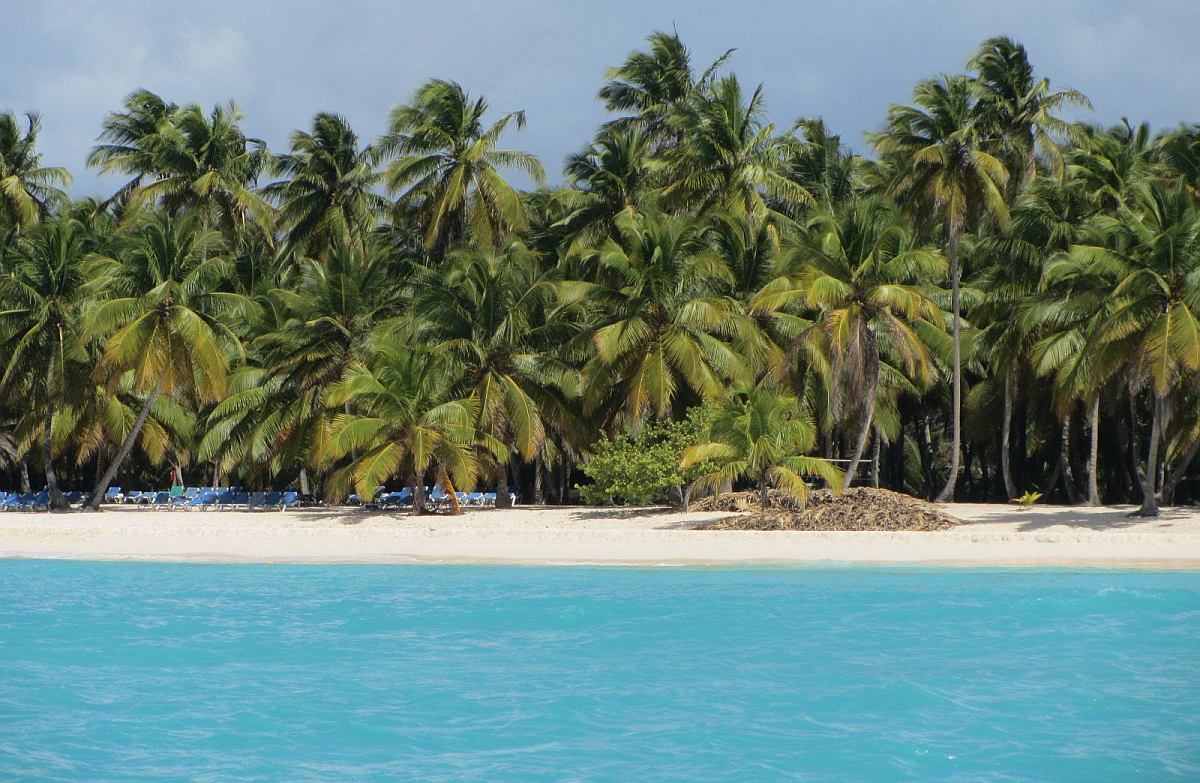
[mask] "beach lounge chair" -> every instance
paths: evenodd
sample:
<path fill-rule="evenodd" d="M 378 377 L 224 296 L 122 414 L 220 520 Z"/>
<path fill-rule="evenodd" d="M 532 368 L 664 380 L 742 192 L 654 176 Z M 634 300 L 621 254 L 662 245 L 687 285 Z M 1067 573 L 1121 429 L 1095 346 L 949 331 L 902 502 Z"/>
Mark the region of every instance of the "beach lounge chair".
<path fill-rule="evenodd" d="M 289 509 L 293 509 L 299 507 L 299 492 L 285 492 L 280 499 L 279 506 L 280 511 L 285 511 Z"/>
<path fill-rule="evenodd" d="M 467 494 L 467 504 L 473 506 L 482 506 L 484 503 L 484 493 L 480 492 L 472 492 Z"/>
<path fill-rule="evenodd" d="M 262 510 L 266 508 L 266 497 L 267 493 L 263 491 L 257 491 L 250 494 L 246 507 L 249 511 Z"/>
<path fill-rule="evenodd" d="M 449 501 L 449 495 L 439 486 L 433 487 L 428 496 L 430 503 L 434 508 L 438 508 Z"/>
<path fill-rule="evenodd" d="M 264 510 L 271 509 L 279 506 L 283 493 L 276 491 L 271 491 L 266 493 L 262 506 Z"/>
<path fill-rule="evenodd" d="M 0 511 L 7 511 L 15 509 L 20 502 L 21 494 L 16 492 L 8 493 L 0 502 Z"/>
<path fill-rule="evenodd" d="M 190 511 L 195 510 L 205 510 L 216 501 L 217 493 L 214 489 L 204 488 L 195 497 L 185 503 L 183 507 Z"/>
<path fill-rule="evenodd" d="M 123 500 L 122 489 L 121 487 L 109 487 L 104 496 L 102 502 L 107 503 L 118 503 Z"/>
<path fill-rule="evenodd" d="M 232 510 L 246 507 L 249 500 L 249 494 L 243 491 L 237 490 L 230 490 L 219 497 L 217 501 L 217 510 Z"/>
<path fill-rule="evenodd" d="M 172 499 L 169 491 L 160 491 L 155 494 L 149 506 L 154 510 L 165 510 L 170 508 Z"/>
<path fill-rule="evenodd" d="M 41 509 L 45 510 L 49 510 L 49 493 L 46 489 L 33 495 L 24 496 L 18 505 L 18 510 L 27 511 L 33 511 Z"/>

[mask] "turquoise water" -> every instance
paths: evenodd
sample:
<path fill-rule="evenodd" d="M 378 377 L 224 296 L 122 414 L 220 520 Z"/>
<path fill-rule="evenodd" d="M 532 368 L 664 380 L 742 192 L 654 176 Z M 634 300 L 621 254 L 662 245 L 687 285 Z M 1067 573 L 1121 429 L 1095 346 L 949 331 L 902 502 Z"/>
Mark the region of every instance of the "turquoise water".
<path fill-rule="evenodd" d="M 673 569 L 213 565 L 0 561 L 0 780 L 84 780 L 759 781 L 1151 781 L 1200 779 L 1200 573 L 877 568 Z"/>

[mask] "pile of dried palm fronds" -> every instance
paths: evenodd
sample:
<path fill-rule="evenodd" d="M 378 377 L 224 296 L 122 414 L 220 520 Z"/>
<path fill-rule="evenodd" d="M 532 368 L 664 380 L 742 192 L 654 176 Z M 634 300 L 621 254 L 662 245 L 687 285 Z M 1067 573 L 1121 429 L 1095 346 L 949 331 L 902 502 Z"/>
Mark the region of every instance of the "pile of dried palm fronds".
<path fill-rule="evenodd" d="M 828 490 L 815 490 L 809 493 L 807 505 L 788 493 L 770 490 L 771 507 L 765 510 L 760 508 L 760 498 L 757 492 L 727 493 L 701 500 L 691 507 L 698 511 L 727 511 L 750 512 L 701 525 L 704 529 L 732 530 L 888 531 L 932 531 L 948 529 L 963 523 L 929 502 L 884 489 L 866 488 L 852 488 L 836 496 Z"/>

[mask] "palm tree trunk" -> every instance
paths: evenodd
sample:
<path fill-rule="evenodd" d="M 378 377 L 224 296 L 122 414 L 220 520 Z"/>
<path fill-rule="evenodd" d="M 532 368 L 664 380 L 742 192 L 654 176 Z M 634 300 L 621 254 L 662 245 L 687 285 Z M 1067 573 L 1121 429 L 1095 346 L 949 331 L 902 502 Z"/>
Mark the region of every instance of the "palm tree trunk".
<path fill-rule="evenodd" d="M 1146 482 L 1146 477 L 1141 463 L 1140 440 L 1138 433 L 1138 429 L 1136 397 L 1135 391 L 1131 387 L 1128 394 L 1130 419 L 1130 455 L 1133 467 L 1134 479 L 1139 487 L 1144 486 Z"/>
<path fill-rule="evenodd" d="M 52 449 L 52 426 L 55 408 L 54 403 L 55 367 L 54 357 L 51 355 L 48 365 L 46 381 L 46 406 L 43 441 L 43 466 L 46 478 L 46 484 L 49 496 L 48 502 L 50 510 L 62 510 L 68 507 L 60 489 L 53 464 Z"/>
<path fill-rule="evenodd" d="M 1010 369 L 1005 373 L 1004 394 L 1004 401 L 1001 438 L 1001 462 L 1003 482 L 1007 498 L 1011 499 L 1018 496 L 1018 491 L 1012 475 L 1011 466 L 1011 431 L 1013 400 L 1014 371 Z"/>
<path fill-rule="evenodd" d="M 1151 430 L 1146 467 L 1142 477 L 1142 490 L 1143 498 L 1142 505 L 1136 513 L 1139 516 L 1157 516 L 1159 512 L 1158 503 L 1155 491 L 1155 480 L 1157 476 L 1159 443 L 1161 439 L 1160 426 L 1164 404 L 1164 398 L 1155 391 L 1154 397 Z"/>
<path fill-rule="evenodd" d="M 131 452 L 138 436 L 148 417 L 152 407 L 162 390 L 164 381 L 161 377 L 145 400 L 132 428 L 121 445 L 116 455 L 94 487 L 89 505 L 92 510 L 98 510 L 109 485 Z"/>
<path fill-rule="evenodd" d="M 1200 438 L 1195 438 L 1185 453 L 1178 461 L 1175 466 L 1170 472 L 1160 494 L 1163 502 L 1169 505 L 1174 503 L 1174 494 L 1180 482 L 1200 449 Z"/>
<path fill-rule="evenodd" d="M 418 474 L 414 473 L 410 475 L 409 482 L 412 494 L 413 502 L 413 515 L 420 515 L 424 510 L 424 487 L 419 481 Z"/>
<path fill-rule="evenodd" d="M 442 469 L 440 472 L 441 483 L 448 496 L 451 506 L 453 516 L 462 515 L 462 510 L 457 498 L 457 493 L 452 481 L 448 474 Z"/>
<path fill-rule="evenodd" d="M 299 474 L 299 484 L 301 495 L 311 495 L 311 488 L 308 474 L 306 468 L 301 467 Z"/>
<path fill-rule="evenodd" d="M 960 271 L 957 257 L 959 240 L 958 229 L 952 227 L 949 232 L 949 254 L 952 288 L 952 442 L 950 469 L 946 484 L 936 498 L 936 502 L 952 502 L 959 473 L 961 442 L 961 356 L 960 333 Z"/>
<path fill-rule="evenodd" d="M 863 391 L 865 396 L 864 403 L 863 417 L 855 448 L 846 470 L 843 475 L 842 484 L 843 488 L 848 488 L 856 474 L 859 463 L 865 451 L 866 444 L 872 428 L 878 383 L 878 349 L 870 344 L 867 348 L 866 368 Z"/>
<path fill-rule="evenodd" d="M 1099 420 L 1099 395 L 1098 393 L 1092 403 L 1089 416 L 1090 430 L 1090 437 L 1087 470 L 1088 493 L 1087 504 L 1093 506 L 1100 505 L 1098 485 Z"/>
<path fill-rule="evenodd" d="M 498 464 L 497 481 L 497 494 L 495 507 L 507 509 L 512 507 L 512 501 L 509 490 L 508 475 L 509 463 Z M 514 472 L 514 478 L 516 478 L 515 471 Z"/>
<path fill-rule="evenodd" d="M 765 510 L 770 507 L 769 485 L 766 471 L 764 470 L 758 482 L 758 489 L 760 496 L 760 507 Z"/>
<path fill-rule="evenodd" d="M 871 484 L 873 488 L 879 488 L 880 484 L 880 470 L 881 438 L 879 431 L 876 429 L 874 435 L 872 450 L 871 469 Z"/>
<path fill-rule="evenodd" d="M 27 458 L 23 457 L 20 461 L 19 466 L 21 494 L 32 494 L 32 488 L 30 478 Z"/>
<path fill-rule="evenodd" d="M 1071 505 L 1076 505 L 1079 501 L 1078 493 L 1075 484 L 1070 456 L 1070 444 L 1071 414 L 1069 413 L 1064 416 L 1061 429 L 1059 459 L 1062 470 L 1063 481 L 1068 500 Z"/>

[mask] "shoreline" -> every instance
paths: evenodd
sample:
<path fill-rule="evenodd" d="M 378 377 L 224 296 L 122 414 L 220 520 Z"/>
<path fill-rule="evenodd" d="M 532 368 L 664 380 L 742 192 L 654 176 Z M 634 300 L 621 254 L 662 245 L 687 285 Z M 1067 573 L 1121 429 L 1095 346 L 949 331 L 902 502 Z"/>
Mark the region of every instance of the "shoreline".
<path fill-rule="evenodd" d="M 1028 509 L 998 504 L 949 504 L 942 508 L 966 523 L 950 530 L 931 532 L 717 531 L 689 529 L 728 515 L 721 512 L 679 513 L 657 508 L 518 507 L 511 510 L 472 510 L 460 517 L 424 516 L 345 509 L 313 509 L 290 512 L 159 512 L 109 507 L 97 513 L 0 514 L 0 558 L 172 562 L 379 564 L 491 564 L 544 566 L 785 566 L 805 564 L 915 565 L 957 567 L 1071 567 L 1200 570 L 1200 510 L 1177 508 L 1151 519 L 1129 518 L 1130 507 L 1095 508 L 1039 506 Z"/>

